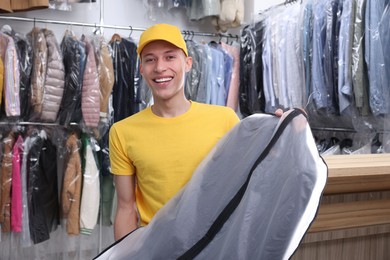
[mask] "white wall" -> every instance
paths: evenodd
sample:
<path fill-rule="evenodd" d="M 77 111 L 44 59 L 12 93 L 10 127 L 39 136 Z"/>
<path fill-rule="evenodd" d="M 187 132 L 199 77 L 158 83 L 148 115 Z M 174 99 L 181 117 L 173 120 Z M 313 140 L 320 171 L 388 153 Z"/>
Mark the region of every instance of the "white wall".
<path fill-rule="evenodd" d="M 183 30 L 190 30 L 200 32 L 216 32 L 214 28 L 208 20 L 202 21 L 189 21 L 184 9 L 178 9 L 168 14 L 158 14 L 156 22 L 148 18 L 146 9 L 144 5 L 144 0 L 105 0 L 101 3 L 101 0 L 97 0 L 97 2 L 89 4 L 73 4 L 71 12 L 46 9 L 26 12 L 19 12 L 12 14 L 2 14 L 2 16 L 13 16 L 68 21 L 86 23 L 99 24 L 100 20 L 101 5 L 103 5 L 102 13 L 104 24 L 108 25 L 123 26 L 131 26 L 135 28 L 145 28 L 157 22 L 163 22 L 175 24 Z M 245 0 L 245 16 L 244 23 L 251 23 L 255 14 L 273 5 L 283 2 L 279 0 Z M 46 27 L 54 31 L 58 39 L 61 39 L 63 32 L 67 29 L 71 29 L 78 35 L 91 33 L 94 29 L 87 27 L 82 27 L 35 23 L 40 27 Z M 29 32 L 33 28 L 33 23 L 8 21 L 0 20 L 0 25 L 9 24 L 17 31 L 23 33 Z M 104 35 L 109 38 L 115 32 L 124 35 L 128 35 L 130 31 L 104 29 Z M 239 34 L 240 28 L 235 29 L 230 29 L 227 33 Z M 134 31 L 132 36 L 137 40 L 139 36 L 140 32 Z"/>

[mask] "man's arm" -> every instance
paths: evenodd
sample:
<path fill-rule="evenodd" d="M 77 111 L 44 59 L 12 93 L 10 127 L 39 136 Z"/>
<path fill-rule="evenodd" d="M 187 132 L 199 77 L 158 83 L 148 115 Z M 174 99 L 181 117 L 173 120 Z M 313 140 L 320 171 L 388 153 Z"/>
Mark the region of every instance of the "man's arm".
<path fill-rule="evenodd" d="M 117 193 L 117 207 L 116 214 L 114 222 L 114 236 L 115 240 L 118 240 L 132 231 L 138 227 L 138 220 L 135 199 L 135 179 L 134 175 L 115 175 L 114 179 Z"/>

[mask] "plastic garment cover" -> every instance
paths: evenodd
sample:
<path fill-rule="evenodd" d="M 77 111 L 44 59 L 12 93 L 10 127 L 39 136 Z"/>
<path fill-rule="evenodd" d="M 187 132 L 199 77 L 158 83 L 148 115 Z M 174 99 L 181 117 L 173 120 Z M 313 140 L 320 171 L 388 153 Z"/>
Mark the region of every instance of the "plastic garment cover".
<path fill-rule="evenodd" d="M 11 231 L 11 194 L 12 172 L 12 151 L 15 141 L 15 135 L 12 131 L 2 140 L 4 149 L 3 156 L 1 164 L 1 186 L 0 209 L 0 217 L 1 231 L 7 233 Z"/>
<path fill-rule="evenodd" d="M 377 0 L 379 1 L 366 0 L 365 19 L 364 23 L 365 29 L 365 60 L 367 64 L 369 84 L 369 100 L 372 113 L 376 116 L 390 113 L 390 91 L 388 87 L 390 80 L 390 58 L 388 58 L 389 43 L 390 3 L 388 0 Z"/>
<path fill-rule="evenodd" d="M 265 102 L 263 88 L 263 74 L 267 73 L 263 65 L 262 59 L 263 51 L 263 36 L 266 28 L 265 21 L 261 20 L 253 25 L 249 25 L 243 28 L 241 35 L 240 62 L 240 75 L 239 98 L 240 111 L 244 117 L 260 111 L 265 111 Z M 257 73 L 257 71 L 264 71 L 264 73 Z"/>
<path fill-rule="evenodd" d="M 213 17 L 212 21 L 218 31 L 226 32 L 229 28 L 234 28 L 239 27 L 242 23 L 244 19 L 244 1 L 242 0 L 221 0 L 221 6 L 219 15 L 215 17 Z"/>
<path fill-rule="evenodd" d="M 111 45 L 113 52 L 113 61 L 115 77 L 115 81 L 112 94 L 114 114 L 114 123 L 129 116 L 133 114 L 135 109 L 134 78 L 136 70 L 137 59 L 136 48 L 136 44 L 132 40 L 121 38 L 120 40 L 116 39 L 116 40 L 111 41 Z"/>
<path fill-rule="evenodd" d="M 257 114 L 245 118 L 223 137 L 201 163 L 186 186 L 161 209 L 147 226 L 137 229 L 100 254 L 96 259 L 271 259 L 287 259 L 291 257 L 314 218 L 318 208 L 321 195 L 327 179 L 327 166 L 319 155 L 310 128 L 304 115 L 301 110 L 292 110 L 285 113 L 281 119 L 271 115 Z"/>
<path fill-rule="evenodd" d="M 33 51 L 32 65 L 31 80 L 31 98 L 30 102 L 32 108 L 30 114 L 30 119 L 34 120 L 38 119 L 40 115 L 42 110 L 42 106 L 44 90 L 44 85 L 46 76 L 47 66 L 47 54 L 48 56 L 46 41 L 44 33 L 38 28 L 34 27 L 32 31 L 27 34 L 26 36 L 29 41 Z"/>
<path fill-rule="evenodd" d="M 63 96 L 58 116 L 60 125 L 67 125 L 72 122 L 80 123 L 81 117 L 81 100 L 82 88 L 83 74 L 85 67 L 86 56 L 84 44 L 76 39 L 71 32 L 66 32 L 61 43 L 61 48 L 64 59 L 65 75 L 65 84 Z"/>
<path fill-rule="evenodd" d="M 85 133 L 82 137 L 83 147 L 83 173 L 82 192 L 80 206 L 80 227 L 81 233 L 87 235 L 91 235 L 92 231 L 97 223 L 98 215 L 99 211 L 100 191 L 100 186 L 99 171 L 95 157 L 95 151 L 98 147 L 96 142 L 97 141 L 89 137 Z"/>
<path fill-rule="evenodd" d="M 44 91 L 43 98 L 42 109 L 40 117 L 41 121 L 49 122 L 53 122 L 57 119 L 57 115 L 60 107 L 61 101 L 63 96 L 65 80 L 65 71 L 63 61 L 63 57 L 59 46 L 54 33 L 50 30 L 46 29 L 42 29 L 43 34 L 44 33 L 47 46 L 47 69 L 45 81 L 44 86 Z"/>
<path fill-rule="evenodd" d="M 104 37 L 98 35 L 94 35 L 91 40 L 93 46 L 95 50 L 95 55 L 97 62 L 99 80 L 100 90 L 100 117 L 108 117 L 107 112 L 108 114 L 108 107 L 109 99 L 114 83 L 114 72 L 111 47 L 105 39 Z"/>
<path fill-rule="evenodd" d="M 80 232 L 80 209 L 81 187 L 82 180 L 81 171 L 81 156 L 79 150 L 80 145 L 76 134 L 73 133 L 68 136 L 66 143 L 67 154 L 66 157 L 65 170 L 63 180 L 63 184 L 61 194 L 61 206 L 62 216 L 66 221 L 66 230 L 69 235 L 78 235 Z"/>
<path fill-rule="evenodd" d="M 31 147 L 31 144 L 34 143 L 36 136 L 34 137 L 27 136 L 23 144 L 23 155 L 21 169 L 22 191 L 22 203 L 23 207 L 22 218 L 22 225 L 21 242 L 21 246 L 24 247 L 28 247 L 32 244 L 29 226 L 30 219 L 29 221 L 28 206 L 28 199 L 27 192 L 28 194 L 27 181 L 27 175 L 28 177 L 27 170 L 27 165 L 28 153 Z"/>
<path fill-rule="evenodd" d="M 0 32 L 0 55 L 3 62 L 4 68 L 4 77 L 3 92 L 4 108 L 6 116 L 9 117 L 20 116 L 20 102 L 19 98 L 20 76 L 17 52 L 15 42 L 13 38 L 4 33 Z"/>
<path fill-rule="evenodd" d="M 32 65 L 32 57 L 33 51 L 31 46 L 29 42 L 25 36 L 21 34 L 16 32 L 8 25 L 4 25 L 0 30 L 13 38 L 15 45 L 16 49 L 19 68 L 20 80 L 19 94 L 20 100 L 20 118 L 24 119 L 28 116 L 30 108 L 30 88 Z"/>
<path fill-rule="evenodd" d="M 50 233 L 56 230 L 59 224 L 59 203 L 57 185 L 57 169 L 56 156 L 57 154 L 55 145 L 48 139 L 45 131 L 41 130 L 31 145 L 29 152 L 27 166 L 29 170 L 28 177 L 28 192 L 27 194 L 29 202 L 29 221 L 31 237 L 34 244 L 50 239 Z"/>
<path fill-rule="evenodd" d="M 84 35 L 82 37 L 82 41 L 85 45 L 86 55 L 86 64 L 83 77 L 82 96 L 82 101 L 81 108 L 83 116 L 84 121 L 87 127 L 97 127 L 99 122 L 100 114 L 100 98 L 98 69 L 97 67 L 95 53 L 94 49 L 89 39 Z"/>
<path fill-rule="evenodd" d="M 17 138 L 12 151 L 12 167 L 11 202 L 11 231 L 20 233 L 22 230 L 22 212 L 23 208 L 22 201 L 22 192 L 21 169 L 21 163 L 23 152 L 23 139 L 20 134 Z"/>

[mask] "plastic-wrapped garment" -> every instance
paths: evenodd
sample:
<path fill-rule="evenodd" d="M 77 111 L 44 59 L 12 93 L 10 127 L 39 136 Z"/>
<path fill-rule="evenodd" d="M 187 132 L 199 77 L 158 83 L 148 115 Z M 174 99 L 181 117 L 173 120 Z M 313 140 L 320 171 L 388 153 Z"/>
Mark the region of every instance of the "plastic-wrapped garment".
<path fill-rule="evenodd" d="M 368 88 L 368 79 L 366 71 L 367 71 L 366 65 L 364 61 L 364 44 L 363 46 L 364 38 L 364 22 L 365 4 L 366 0 L 357 0 L 356 2 L 355 19 L 353 27 L 354 29 L 353 35 L 352 52 L 352 84 L 353 88 L 355 105 L 359 110 L 362 116 L 367 116 L 369 113 Z"/>
<path fill-rule="evenodd" d="M 218 16 L 214 17 L 212 21 L 215 26 L 217 31 L 220 31 L 225 32 L 230 28 L 235 28 L 241 26 L 241 25 L 244 20 L 244 1 L 242 0 L 221 0 L 221 8 L 220 12 Z"/>
<path fill-rule="evenodd" d="M 232 72 L 231 77 L 230 84 L 228 88 L 228 95 L 226 103 L 226 106 L 230 107 L 235 111 L 239 110 L 238 109 L 238 105 L 239 83 L 240 60 L 239 54 L 240 56 L 240 48 L 238 44 L 239 43 L 234 43 L 231 45 L 221 42 L 221 46 L 230 54 L 233 59 Z"/>
<path fill-rule="evenodd" d="M 83 146 L 83 174 L 82 191 L 80 207 L 80 233 L 87 235 L 91 235 L 93 230 L 97 223 L 98 216 L 100 203 L 100 183 L 99 168 L 98 170 L 95 154 L 96 146 L 97 148 L 96 140 L 88 138 L 85 134 L 82 138 Z"/>
<path fill-rule="evenodd" d="M 312 54 L 312 95 L 315 105 L 318 110 L 327 108 L 327 93 L 326 89 L 325 80 L 324 55 L 324 51 L 326 40 L 326 13 L 323 11 L 326 10 L 325 3 L 320 1 L 313 7 L 313 31 Z"/>
<path fill-rule="evenodd" d="M 98 73 L 100 88 L 100 116 L 104 118 L 108 118 L 108 108 L 109 98 L 111 95 L 112 89 L 114 85 L 114 73 L 113 62 L 111 52 L 112 52 L 111 47 L 102 36 L 97 36 L 92 39 L 92 45 L 94 46 L 96 55 L 98 69 Z"/>
<path fill-rule="evenodd" d="M 47 68 L 46 77 L 44 85 L 44 89 L 42 109 L 40 119 L 45 122 L 53 122 L 56 120 L 57 116 L 60 106 L 64 90 L 65 78 L 65 71 L 64 67 L 62 54 L 60 48 L 58 44 L 55 36 L 53 32 L 47 29 L 43 29 L 42 31 L 44 34 L 47 46 L 48 55 L 47 60 Z"/>
<path fill-rule="evenodd" d="M 191 1 L 190 7 L 188 8 L 187 9 L 187 14 L 191 20 L 199 20 L 208 17 L 214 16 L 218 16 L 220 13 L 221 8 L 221 4 L 220 1 L 208 0 L 200 0 L 196 1 Z"/>
<path fill-rule="evenodd" d="M 113 183 L 113 176 L 110 171 L 109 149 L 108 145 L 109 141 L 109 131 L 107 131 L 102 137 L 99 141 L 100 150 L 98 152 L 99 159 L 98 160 L 100 163 L 101 187 L 101 214 L 102 224 L 108 226 L 112 225 L 111 219 L 111 215 L 114 195 L 115 189 Z"/>
<path fill-rule="evenodd" d="M 67 125 L 72 122 L 79 123 L 82 117 L 81 108 L 81 104 L 82 84 L 86 58 L 84 44 L 77 40 L 70 32 L 66 32 L 61 43 L 61 49 L 64 60 L 65 74 L 65 84 L 64 91 L 58 115 L 60 125 Z"/>
<path fill-rule="evenodd" d="M 241 113 L 245 117 L 257 112 L 265 112 L 265 103 L 263 87 L 263 73 L 258 73 L 258 71 L 262 71 L 266 72 L 263 66 L 262 58 L 263 52 L 263 39 L 265 31 L 265 22 L 263 20 L 257 22 L 253 25 L 249 25 L 243 28 L 241 35 L 240 64 L 240 73 L 239 104 Z"/>
<path fill-rule="evenodd" d="M 18 61 L 18 57 L 15 44 L 13 38 L 9 36 L 4 33 L 0 32 L 0 56 L 3 61 L 4 68 L 4 72 L 3 97 L 6 116 L 9 117 L 20 116 L 20 101 L 19 97 L 20 79 L 20 75 Z"/>
<path fill-rule="evenodd" d="M 38 119 L 41 113 L 42 109 L 42 105 L 44 90 L 44 85 L 46 76 L 47 66 L 47 47 L 45 37 L 43 32 L 38 28 L 36 26 L 33 30 L 26 35 L 28 39 L 33 50 L 32 68 L 31 81 L 31 102 L 32 110 L 30 116 L 31 119 L 34 120 Z"/>
<path fill-rule="evenodd" d="M 365 19 L 364 23 L 365 27 L 365 60 L 367 64 L 369 84 L 369 98 L 371 111 L 376 116 L 390 113 L 390 91 L 389 87 L 390 81 L 390 58 L 388 58 L 389 42 L 390 2 L 387 0 L 366 0 Z"/>
<path fill-rule="evenodd" d="M 3 148 L 4 150 L 1 169 L 2 176 L 1 181 L 1 190 L 0 211 L 0 217 L 1 231 L 6 233 L 11 231 L 11 194 L 12 172 L 12 151 L 15 141 L 14 133 L 10 132 L 7 137 L 3 138 Z"/>
<path fill-rule="evenodd" d="M 68 138 L 66 144 L 67 150 L 67 154 L 65 170 L 61 195 L 61 202 L 63 217 L 67 220 L 66 227 L 67 233 L 70 235 L 79 235 L 80 231 L 80 208 L 81 184 L 82 180 L 81 169 L 81 159 L 79 149 L 79 141 L 75 134 L 71 134 Z"/>
<path fill-rule="evenodd" d="M 198 101 L 197 99 L 197 95 L 200 82 L 200 78 L 206 74 L 204 73 L 200 73 L 203 71 L 202 66 L 203 65 L 202 60 L 205 60 L 202 56 L 203 53 L 198 50 L 198 46 L 202 46 L 191 40 L 192 41 L 188 40 L 187 39 L 186 44 L 189 56 L 192 57 L 192 66 L 190 71 L 186 74 L 185 93 L 186 97 L 191 100 Z M 206 100 L 202 100 L 204 104 L 204 102 Z"/>
<path fill-rule="evenodd" d="M 213 77 L 208 78 L 209 82 L 208 87 L 210 91 L 206 98 L 206 103 L 220 105 L 225 106 L 226 102 L 225 100 L 226 96 L 224 78 L 225 63 L 224 62 L 224 56 L 221 50 L 218 49 L 209 44 L 209 47 L 211 51 L 211 72 Z M 221 90 L 224 93 L 220 93 Z"/>
<path fill-rule="evenodd" d="M 339 8 L 339 0 L 326 1 L 325 6 L 326 10 L 322 10 L 326 13 L 326 18 L 325 41 L 323 58 L 324 66 L 324 76 L 325 84 L 327 92 L 327 113 L 334 114 L 339 111 L 338 102 L 338 67 L 337 63 L 338 51 L 338 47 L 337 49 L 339 35 L 335 32 L 338 32 L 337 27 L 339 21 L 340 15 Z"/>
<path fill-rule="evenodd" d="M 161 209 L 147 226 L 139 228 L 111 246 L 99 255 L 96 259 L 279 259 L 289 259 L 292 255 L 315 217 L 327 177 L 327 166 L 319 155 L 309 126 L 305 116 L 301 110 L 291 110 L 279 118 L 270 115 L 258 114 L 245 118 L 222 138 L 196 169 L 189 183 Z"/>
<path fill-rule="evenodd" d="M 29 225 L 30 219 L 29 221 L 28 202 L 28 191 L 27 182 L 28 184 L 27 177 L 28 179 L 27 167 L 28 153 L 30 149 L 32 143 L 34 143 L 34 139 L 37 138 L 36 136 L 31 138 L 30 136 L 27 136 L 24 142 L 23 147 L 23 156 L 21 169 L 22 191 L 22 204 L 23 208 L 22 215 L 22 223 L 21 246 L 24 247 L 28 247 L 32 245 L 32 244 Z"/>
<path fill-rule="evenodd" d="M 85 45 L 86 55 L 86 64 L 83 76 L 82 96 L 81 99 L 82 101 L 81 106 L 83 118 L 85 123 L 87 127 L 97 127 L 99 122 L 100 114 L 100 96 L 98 71 L 95 56 L 95 52 L 93 47 L 89 39 L 83 34 L 82 40 Z"/>
<path fill-rule="evenodd" d="M 23 151 L 23 139 L 21 135 L 19 135 L 13 147 L 12 156 L 12 172 L 11 207 L 11 231 L 20 233 L 22 230 L 22 191 L 21 170 L 21 166 Z"/>
<path fill-rule="evenodd" d="M 32 60 L 33 55 L 33 51 L 31 46 L 28 40 L 22 35 L 17 33 L 13 36 L 17 49 L 19 63 L 20 73 L 20 87 L 19 92 L 20 98 L 20 102 L 21 118 L 27 119 L 31 109 L 30 101 L 31 87 Z"/>
<path fill-rule="evenodd" d="M 113 52 L 113 61 L 115 77 L 115 83 L 114 83 L 112 96 L 113 100 L 114 118 L 114 123 L 129 116 L 133 114 L 135 109 L 134 81 L 134 77 L 136 69 L 136 61 L 137 59 L 136 46 L 134 42 L 128 39 L 122 38 L 123 39 L 111 41 L 111 45 Z"/>
<path fill-rule="evenodd" d="M 30 111 L 30 98 L 32 62 L 33 51 L 30 43 L 25 36 L 21 34 L 16 32 L 8 25 L 4 25 L 0 30 L 13 38 L 15 44 L 18 60 L 20 79 L 19 95 L 20 101 L 20 117 L 23 119 L 28 119 L 27 117 Z"/>
<path fill-rule="evenodd" d="M 27 194 L 29 202 L 29 221 L 31 237 L 34 244 L 50 239 L 50 233 L 56 230 L 60 223 L 59 212 L 59 203 L 57 185 L 57 153 L 56 148 L 47 137 L 45 131 L 42 129 L 37 137 L 31 145 L 28 156 L 28 192 Z"/>
<path fill-rule="evenodd" d="M 69 0 L 49 0 L 49 4 L 48 8 L 51 9 L 59 10 L 64 11 L 72 11 L 72 7 L 70 3 L 69 2 L 68 4 Z"/>
<path fill-rule="evenodd" d="M 355 1 L 343 1 L 342 5 L 342 13 L 340 19 L 340 26 L 338 46 L 338 93 L 340 114 L 350 114 L 349 108 L 352 106 L 353 98 L 351 62 L 352 56 L 353 30 L 353 23 L 355 15 Z"/>

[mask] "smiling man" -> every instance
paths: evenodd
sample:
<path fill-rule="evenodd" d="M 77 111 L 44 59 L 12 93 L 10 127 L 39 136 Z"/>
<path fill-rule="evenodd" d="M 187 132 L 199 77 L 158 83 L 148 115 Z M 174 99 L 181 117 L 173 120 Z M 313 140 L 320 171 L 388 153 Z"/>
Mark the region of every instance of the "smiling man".
<path fill-rule="evenodd" d="M 154 104 L 134 115 L 115 123 L 110 130 L 109 145 L 110 153 L 111 171 L 115 176 L 115 185 L 117 193 L 117 209 L 114 226 L 114 234 L 116 241 L 141 225 L 147 225 L 158 210 L 188 182 L 194 170 L 211 149 L 239 120 L 235 112 L 227 107 L 199 103 L 189 100 L 185 96 L 185 74 L 191 70 L 192 58 L 188 56 L 187 47 L 180 30 L 175 26 L 167 24 L 157 24 L 142 32 L 137 51 L 141 59 L 140 68 L 141 75 L 152 92 Z"/>

